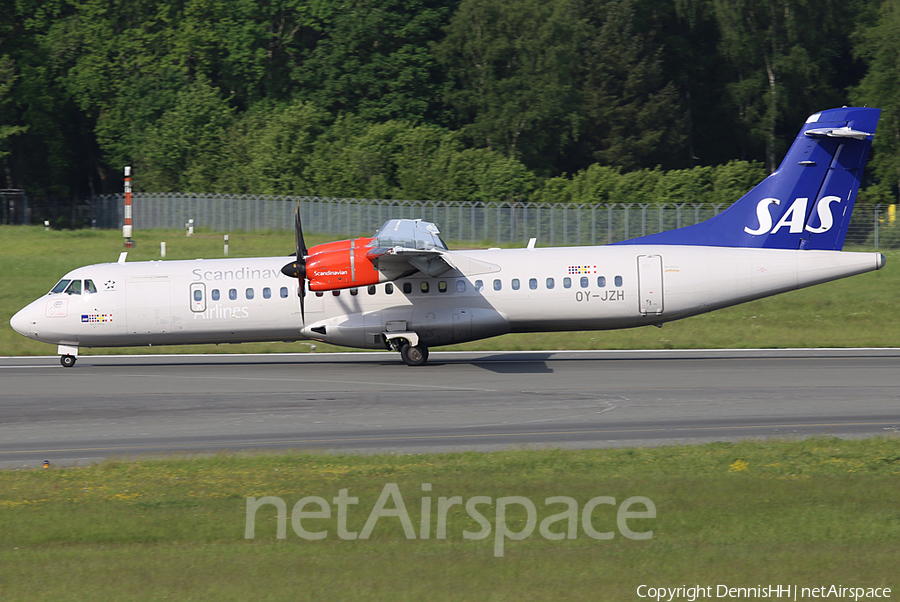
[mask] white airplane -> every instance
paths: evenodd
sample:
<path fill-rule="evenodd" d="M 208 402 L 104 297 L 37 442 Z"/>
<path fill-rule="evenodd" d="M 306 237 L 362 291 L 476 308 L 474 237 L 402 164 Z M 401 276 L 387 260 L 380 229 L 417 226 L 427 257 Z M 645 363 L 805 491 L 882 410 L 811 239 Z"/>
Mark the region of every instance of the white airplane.
<path fill-rule="evenodd" d="M 57 344 L 63 367 L 74 366 L 80 347 L 316 340 L 343 346 L 398 351 L 406 365 L 422 365 L 427 361 L 429 347 L 459 343 L 514 332 L 599 330 L 656 325 L 756 299 L 881 268 L 886 263 L 883 254 L 841 252 L 861 178 L 880 113 L 876 108 L 842 108 L 810 115 L 779 168 L 724 212 L 700 224 L 604 246 L 545 248 L 505 249 L 449 251 L 434 224 L 418 220 L 389 220 L 373 237 L 328 243 L 306 249 L 297 213 L 295 259 L 285 266 L 279 257 L 177 261 L 126 262 L 124 252 L 117 263 L 91 265 L 70 271 L 49 292 L 15 314 L 9 322 L 16 331 L 35 340 Z"/>

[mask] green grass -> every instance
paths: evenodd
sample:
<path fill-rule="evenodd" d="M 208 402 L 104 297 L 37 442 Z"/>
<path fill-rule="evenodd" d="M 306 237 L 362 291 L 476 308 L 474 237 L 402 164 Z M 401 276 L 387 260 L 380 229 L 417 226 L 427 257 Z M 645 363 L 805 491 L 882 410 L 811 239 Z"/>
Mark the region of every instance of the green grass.
<path fill-rule="evenodd" d="M 638 584 L 675 587 L 686 584 L 744 586 L 775 584 L 900 587 L 896 564 L 900 551 L 900 440 L 894 437 L 862 440 L 821 439 L 602 450 L 524 450 L 489 453 L 354 456 L 304 453 L 216 455 L 204 458 L 112 461 L 84 468 L 0 472 L 0 590 L 3 600 L 314 600 L 634 600 Z M 599 505 L 592 518 L 595 529 L 615 531 L 613 540 L 587 538 L 579 523 L 576 539 L 547 540 L 536 531 L 523 541 L 506 541 L 502 558 L 494 555 L 494 532 L 485 540 L 464 539 L 461 532 L 481 529 L 461 506 L 448 513 L 447 539 L 406 539 L 398 518 L 381 518 L 368 540 L 341 540 L 335 533 L 336 519 L 306 519 L 302 525 L 310 531 L 327 530 L 327 538 L 311 542 L 294 534 L 289 519 L 286 539 L 276 539 L 276 513 L 271 505 L 258 510 L 255 539 L 245 539 L 246 497 L 279 496 L 290 509 L 303 496 L 319 496 L 330 502 L 344 488 L 360 502 L 349 509 L 348 530 L 360 531 L 384 486 L 396 482 L 415 529 L 420 526 L 422 496 L 431 496 L 433 526 L 437 497 L 523 496 L 536 503 L 539 521 L 565 508 L 544 504 L 549 496 L 570 496 L 581 506 L 595 496 L 611 496 L 619 503 L 631 496 L 646 496 L 656 505 L 656 518 L 631 519 L 635 531 L 653 530 L 652 538 L 640 542 L 622 537 L 615 524 L 615 507 Z M 525 513 L 516 508 L 506 516 L 510 530 L 523 529 Z M 493 526 L 496 519 L 493 506 L 479 506 Z M 431 483 L 432 492 L 422 493 L 421 483 Z"/>
<path fill-rule="evenodd" d="M 882 270 L 729 308 L 665 325 L 662 329 L 647 327 L 619 331 L 516 334 L 441 348 L 451 350 L 614 349 L 840 347 L 894 347 L 900 343 L 900 312 L 896 311 L 895 295 L 900 286 L 900 251 L 884 251 L 889 261 Z M 44 293 L 67 271 L 86 264 L 115 261 L 123 246 L 119 231 L 44 231 L 42 227 L 0 226 L 0 313 L 0 355 L 55 354 L 55 347 L 18 336 L 7 324 L 11 314 Z M 137 247 L 129 252 L 129 261 L 159 259 L 159 241 L 167 242 L 167 259 L 215 258 L 223 256 L 222 234 L 203 232 L 189 239 L 180 231 L 136 231 Z M 298 343 L 261 343 L 256 344 L 152 347 L 82 350 L 84 354 L 128 353 L 307 352 L 311 346 Z M 294 244 L 291 232 L 239 233 L 230 235 L 230 257 L 289 255 Z M 328 237 L 310 237 L 309 246 L 325 241 Z M 319 351 L 341 349 L 316 343 Z M 471 245 L 452 244 L 451 249 Z"/>

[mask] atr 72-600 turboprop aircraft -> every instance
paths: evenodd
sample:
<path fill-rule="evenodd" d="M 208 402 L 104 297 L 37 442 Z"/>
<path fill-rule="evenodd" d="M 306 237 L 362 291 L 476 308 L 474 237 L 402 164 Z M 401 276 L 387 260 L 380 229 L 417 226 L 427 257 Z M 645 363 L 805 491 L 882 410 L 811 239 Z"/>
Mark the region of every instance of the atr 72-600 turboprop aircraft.
<path fill-rule="evenodd" d="M 880 110 L 871 108 L 840 108 L 810 115 L 778 169 L 721 214 L 697 225 L 598 247 L 537 248 L 449 251 L 434 225 L 420 220 L 390 220 L 373 237 L 328 243 L 306 249 L 297 214 L 295 259 L 286 265 L 280 257 L 178 261 L 125 262 L 124 253 L 118 263 L 91 265 L 68 272 L 49 292 L 17 313 L 9 322 L 16 331 L 36 340 L 57 344 L 63 366 L 72 367 L 80 347 L 124 346 L 312 339 L 349 347 L 397 350 L 408 365 L 425 364 L 429 347 L 464 342 L 511 332 L 598 330 L 655 325 L 795 289 L 881 268 L 885 262 L 883 254 L 841 252 Z"/>

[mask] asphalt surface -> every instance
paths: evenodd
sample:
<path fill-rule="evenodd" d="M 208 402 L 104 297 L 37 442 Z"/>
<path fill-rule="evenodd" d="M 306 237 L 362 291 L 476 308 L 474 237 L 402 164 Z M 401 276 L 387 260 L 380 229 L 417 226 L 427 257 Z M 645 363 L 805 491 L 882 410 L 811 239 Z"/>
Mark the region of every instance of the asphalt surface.
<path fill-rule="evenodd" d="M 432 353 L 428 365 L 411 369 L 393 353 L 167 356 L 82 356 L 73 369 L 63 369 L 55 357 L 0 358 L 0 467 L 36 466 L 45 459 L 62 466 L 121 456 L 296 448 L 357 452 L 390 451 L 411 453 L 520 447 L 595 447 L 651 445 L 772 437 L 900 435 L 900 349 L 861 349 L 857 350 L 721 350 L 701 351 Z"/>

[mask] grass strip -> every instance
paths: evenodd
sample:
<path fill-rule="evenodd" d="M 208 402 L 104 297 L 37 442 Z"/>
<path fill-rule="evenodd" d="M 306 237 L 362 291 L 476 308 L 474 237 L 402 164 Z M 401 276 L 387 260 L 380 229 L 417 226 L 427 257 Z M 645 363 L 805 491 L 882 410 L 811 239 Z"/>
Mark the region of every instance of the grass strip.
<path fill-rule="evenodd" d="M 900 553 L 900 440 L 896 436 L 857 440 L 826 439 L 753 441 L 650 448 L 591 450 L 513 450 L 493 453 L 345 455 L 292 452 L 106 462 L 83 468 L 0 472 L 0 588 L 4 600 L 243 600 L 247 599 L 486 600 L 634 600 L 637 586 L 728 585 L 735 588 L 784 583 L 802 586 L 900 587 L 896 561 Z M 346 530 L 361 533 L 389 483 L 397 486 L 415 534 L 409 538 L 399 517 L 379 517 L 368 539 L 341 539 L 334 500 L 342 489 L 360 502 L 347 506 Z M 536 526 L 523 540 L 504 539 L 503 556 L 496 556 L 497 506 L 508 496 L 521 496 L 536 504 Z M 491 502 L 476 507 L 494 530 L 483 540 L 466 539 L 463 534 L 483 529 L 465 505 L 453 505 L 446 513 L 446 538 L 436 538 L 438 497 L 468 499 L 487 495 Z M 579 512 L 574 538 L 551 539 L 541 535 L 538 525 L 567 506 L 546 500 L 559 495 L 574 499 Z M 627 521 L 638 532 L 653 531 L 649 540 L 627 539 L 617 524 L 617 507 L 634 495 L 650 499 L 657 516 Z M 322 497 L 333 509 L 330 518 L 302 518 L 303 529 L 327 534 L 317 541 L 296 534 L 291 509 L 307 496 Z M 255 514 L 255 538 L 246 540 L 247 497 L 279 497 L 287 507 L 285 539 L 279 539 L 276 506 L 262 506 Z M 600 503 L 590 515 L 588 526 L 614 535 L 606 541 L 589 537 L 581 514 L 588 501 L 599 496 L 614 497 L 615 504 Z M 509 504 L 503 522 L 512 533 L 528 529 L 525 506 Z M 567 519 L 551 524 L 548 532 L 569 534 Z M 423 509 L 427 505 L 429 538 L 422 538 Z M 393 497 L 384 508 L 397 508 Z"/>

